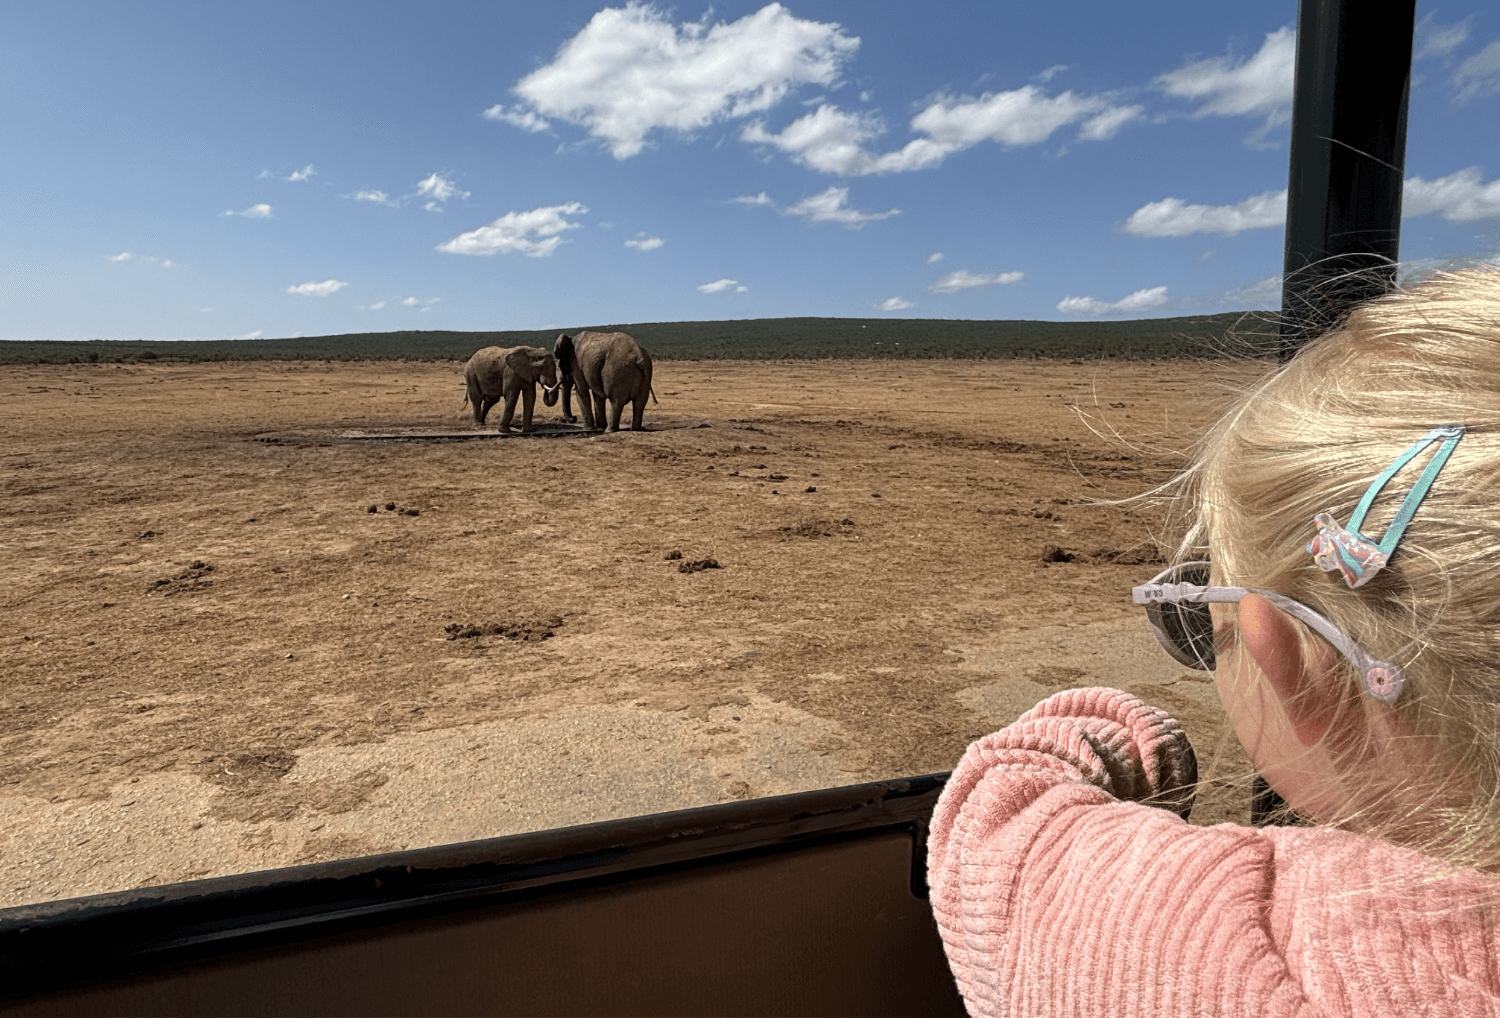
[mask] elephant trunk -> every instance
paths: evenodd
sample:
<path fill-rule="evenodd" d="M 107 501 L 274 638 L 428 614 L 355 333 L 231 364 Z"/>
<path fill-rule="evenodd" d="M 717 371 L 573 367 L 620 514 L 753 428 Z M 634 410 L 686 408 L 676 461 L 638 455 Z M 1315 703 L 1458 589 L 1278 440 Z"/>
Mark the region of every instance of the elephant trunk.
<path fill-rule="evenodd" d="M 550 407 L 555 406 L 558 402 L 560 398 L 562 386 L 561 380 L 551 386 L 543 385 L 543 401 L 545 406 Z"/>

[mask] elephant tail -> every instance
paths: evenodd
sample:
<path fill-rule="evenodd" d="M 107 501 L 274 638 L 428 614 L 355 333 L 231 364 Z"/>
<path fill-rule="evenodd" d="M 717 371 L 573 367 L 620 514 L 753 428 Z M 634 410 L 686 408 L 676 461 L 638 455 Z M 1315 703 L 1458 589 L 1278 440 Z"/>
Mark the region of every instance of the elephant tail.
<path fill-rule="evenodd" d="M 659 404 L 659 400 L 657 400 L 656 395 L 653 388 L 648 384 L 648 391 L 650 392 L 653 402 Z"/>

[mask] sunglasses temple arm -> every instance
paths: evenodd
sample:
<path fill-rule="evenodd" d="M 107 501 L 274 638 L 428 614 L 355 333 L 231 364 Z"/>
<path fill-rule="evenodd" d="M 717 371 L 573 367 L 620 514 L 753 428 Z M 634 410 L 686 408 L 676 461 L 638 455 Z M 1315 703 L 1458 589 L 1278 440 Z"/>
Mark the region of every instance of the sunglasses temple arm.
<path fill-rule="evenodd" d="M 1311 609 L 1300 603 L 1275 592 L 1259 590 L 1246 590 L 1242 593 L 1255 593 L 1264 598 L 1288 614 L 1308 625 L 1338 650 L 1356 669 L 1362 677 L 1373 667 L 1384 663 L 1378 662 L 1329 621 Z"/>

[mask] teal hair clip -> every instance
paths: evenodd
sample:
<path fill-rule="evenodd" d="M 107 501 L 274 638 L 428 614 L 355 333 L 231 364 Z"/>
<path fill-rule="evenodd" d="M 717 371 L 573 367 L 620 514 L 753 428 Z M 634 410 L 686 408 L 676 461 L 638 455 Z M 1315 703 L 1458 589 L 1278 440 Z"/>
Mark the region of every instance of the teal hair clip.
<path fill-rule="evenodd" d="M 1347 526 L 1342 526 L 1328 513 L 1317 513 L 1313 521 L 1320 531 L 1305 548 L 1323 571 L 1339 570 L 1350 588 L 1357 588 L 1366 582 L 1385 566 L 1435 479 L 1465 432 L 1463 426 L 1446 426 L 1433 429 L 1405 451 L 1373 481 L 1351 516 Z M 1420 453 L 1440 440 L 1441 444 L 1409 492 L 1388 528 L 1378 543 L 1360 532 L 1359 528 L 1374 500 L 1390 479 Z"/>

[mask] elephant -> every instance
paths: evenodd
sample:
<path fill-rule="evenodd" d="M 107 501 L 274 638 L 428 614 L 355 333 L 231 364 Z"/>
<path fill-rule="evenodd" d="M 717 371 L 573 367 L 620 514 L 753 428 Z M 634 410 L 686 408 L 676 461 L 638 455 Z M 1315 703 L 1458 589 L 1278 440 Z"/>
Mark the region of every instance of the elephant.
<path fill-rule="evenodd" d="M 642 431 L 642 420 L 648 394 L 654 402 L 656 397 L 651 385 L 653 369 L 650 355 L 630 336 L 622 332 L 603 333 L 583 331 L 571 336 L 561 333 L 554 344 L 554 353 L 560 373 L 564 420 L 573 419 L 571 409 L 571 390 L 576 387 L 585 428 L 591 431 L 605 430 L 605 402 L 611 403 L 608 431 L 619 431 L 624 404 L 633 403 L 631 430 Z"/>
<path fill-rule="evenodd" d="M 509 434 L 518 397 L 524 397 L 522 433 L 532 433 L 536 383 L 539 379 L 544 386 L 543 399 L 546 406 L 553 406 L 558 402 L 560 387 L 554 355 L 542 348 L 525 346 L 506 348 L 490 346 L 477 351 L 465 365 L 466 406 L 472 404 L 475 424 L 483 425 L 491 408 L 503 397 L 506 402 L 498 431 Z"/>

